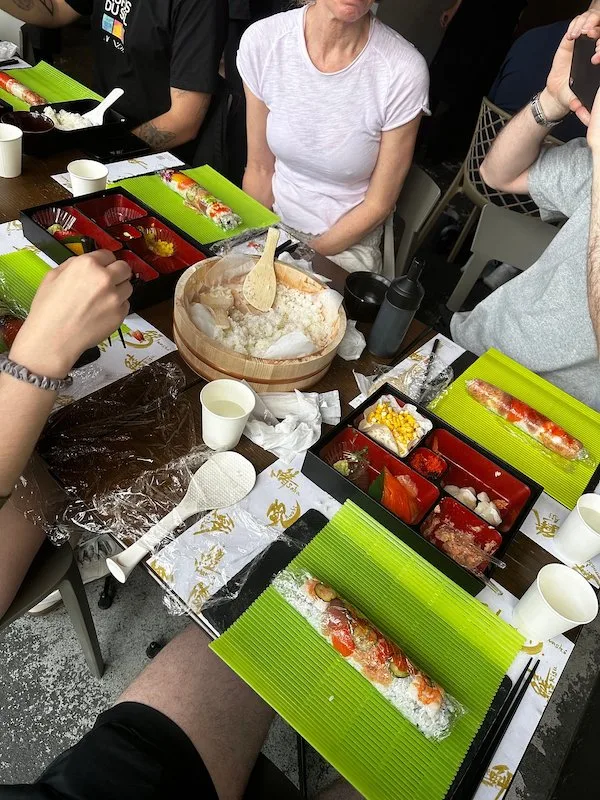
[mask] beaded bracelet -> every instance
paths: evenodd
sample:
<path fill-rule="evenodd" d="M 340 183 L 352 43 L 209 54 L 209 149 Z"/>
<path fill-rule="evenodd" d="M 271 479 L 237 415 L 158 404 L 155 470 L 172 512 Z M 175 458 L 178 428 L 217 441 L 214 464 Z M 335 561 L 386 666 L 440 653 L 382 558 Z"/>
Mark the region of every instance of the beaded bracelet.
<path fill-rule="evenodd" d="M 63 379 L 52 378 L 31 373 L 27 368 L 11 360 L 4 353 L 0 357 L 0 373 L 5 373 L 16 379 L 27 383 L 43 390 L 60 392 L 71 386 L 73 382 L 72 376 L 70 375 Z"/>

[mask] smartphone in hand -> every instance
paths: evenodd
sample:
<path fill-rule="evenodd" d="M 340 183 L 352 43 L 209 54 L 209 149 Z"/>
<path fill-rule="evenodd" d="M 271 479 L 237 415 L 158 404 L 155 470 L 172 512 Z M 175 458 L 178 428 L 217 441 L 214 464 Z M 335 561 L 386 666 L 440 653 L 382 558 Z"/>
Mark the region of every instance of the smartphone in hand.
<path fill-rule="evenodd" d="M 570 77 L 570 87 L 573 92 L 587 109 L 591 111 L 597 93 L 600 86 L 600 65 L 591 64 L 591 60 L 596 48 L 596 41 L 586 36 L 581 36 L 575 40 Z"/>

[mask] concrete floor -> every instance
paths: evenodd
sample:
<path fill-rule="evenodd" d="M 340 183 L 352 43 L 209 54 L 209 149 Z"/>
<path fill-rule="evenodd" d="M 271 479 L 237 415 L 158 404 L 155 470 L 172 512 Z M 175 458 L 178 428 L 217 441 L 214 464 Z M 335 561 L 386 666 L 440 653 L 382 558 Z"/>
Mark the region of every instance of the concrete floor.
<path fill-rule="evenodd" d="M 101 681 L 93 678 L 88 671 L 67 614 L 63 607 L 43 617 L 22 617 L 0 636 L 0 784 L 32 781 L 54 757 L 80 739 L 92 726 L 97 715 L 114 703 L 122 691 L 148 662 L 145 651 L 152 640 L 168 641 L 188 624 L 187 618 L 170 616 L 162 603 L 163 593 L 155 582 L 139 568 L 124 587 L 120 586 L 113 606 L 107 611 L 98 610 L 97 602 L 103 582 L 97 582 L 86 587 L 107 669 Z M 279 718 L 274 724 L 263 752 L 297 784 L 296 734 Z M 336 773 L 315 753 L 308 748 L 309 788 L 313 792 L 330 782 Z"/>

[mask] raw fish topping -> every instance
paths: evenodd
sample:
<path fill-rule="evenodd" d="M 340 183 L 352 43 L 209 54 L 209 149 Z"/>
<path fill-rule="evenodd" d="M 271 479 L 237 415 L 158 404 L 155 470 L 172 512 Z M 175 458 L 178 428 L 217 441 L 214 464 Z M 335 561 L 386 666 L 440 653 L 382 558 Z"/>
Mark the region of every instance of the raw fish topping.
<path fill-rule="evenodd" d="M 541 444 L 549 450 L 568 460 L 582 460 L 588 456 L 583 444 L 554 422 L 522 401 L 514 397 L 498 387 L 479 379 L 473 379 L 466 382 L 466 388 L 471 397 L 490 411 L 513 425 Z"/>

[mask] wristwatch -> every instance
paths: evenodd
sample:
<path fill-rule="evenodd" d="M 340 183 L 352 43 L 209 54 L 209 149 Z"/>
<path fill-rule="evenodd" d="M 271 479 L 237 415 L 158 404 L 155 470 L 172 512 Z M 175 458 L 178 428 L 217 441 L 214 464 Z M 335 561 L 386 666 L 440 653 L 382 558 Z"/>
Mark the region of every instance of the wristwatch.
<path fill-rule="evenodd" d="M 539 125 L 545 128 L 550 129 L 561 123 L 563 119 L 552 121 L 548 120 L 543 110 L 540 100 L 540 94 L 539 92 L 530 100 L 530 105 L 535 122 Z"/>

